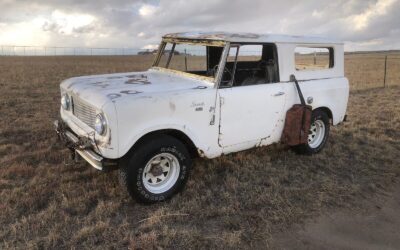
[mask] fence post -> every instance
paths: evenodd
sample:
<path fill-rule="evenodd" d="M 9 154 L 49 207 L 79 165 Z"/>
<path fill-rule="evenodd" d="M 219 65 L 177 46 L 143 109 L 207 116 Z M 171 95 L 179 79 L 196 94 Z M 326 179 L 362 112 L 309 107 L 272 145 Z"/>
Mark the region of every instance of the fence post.
<path fill-rule="evenodd" d="M 314 55 L 313 62 L 314 60 L 314 65 L 316 65 L 316 51 L 314 51 Z"/>
<path fill-rule="evenodd" d="M 1 46 L 1 50 L 2 54 L 0 55 L 4 56 L 4 50 L 3 46 Z"/>
<path fill-rule="evenodd" d="M 185 56 L 184 60 L 185 62 L 185 71 L 187 72 L 188 71 L 187 66 L 187 53 L 186 49 L 184 50 Z"/>
<path fill-rule="evenodd" d="M 386 81 L 387 67 L 387 55 L 385 55 L 384 71 L 384 89 L 386 86 Z"/>

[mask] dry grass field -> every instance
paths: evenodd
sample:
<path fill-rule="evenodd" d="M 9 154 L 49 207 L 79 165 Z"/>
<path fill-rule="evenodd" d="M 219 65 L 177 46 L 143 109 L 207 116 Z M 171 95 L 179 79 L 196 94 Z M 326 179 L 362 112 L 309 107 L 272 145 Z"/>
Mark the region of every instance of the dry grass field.
<path fill-rule="evenodd" d="M 359 54 L 355 53 L 345 55 L 345 75 L 349 80 L 351 84 L 351 89 L 362 89 L 379 87 L 383 87 L 384 76 L 385 54 L 381 53 L 361 53 Z M 393 52 L 388 54 L 387 63 L 386 86 L 400 85 L 400 52 Z"/>
<path fill-rule="evenodd" d="M 388 76 L 389 88 L 358 89 L 383 86 L 383 68 L 382 59 L 367 59 L 354 54 L 346 56 L 346 75 L 350 80 L 352 88 L 348 111 L 349 121 L 343 125 L 332 129 L 327 146 L 321 154 L 310 157 L 297 155 L 281 145 L 276 145 L 233 154 L 213 160 L 195 159 L 193 172 L 183 192 L 168 202 L 147 206 L 132 201 L 118 183 L 117 172 L 107 174 L 98 172 L 84 163 L 73 165 L 69 164 L 67 150 L 57 145 L 51 122 L 59 116 L 59 82 L 66 78 L 79 75 L 131 71 L 145 69 L 152 61 L 147 57 L 0 57 L 0 249 L 20 248 L 47 249 L 115 248 L 148 249 L 159 247 L 168 249 L 177 248 L 265 248 L 271 245 L 273 233 L 284 231 L 290 226 L 332 209 L 342 208 L 357 211 L 364 200 L 391 189 L 400 175 L 400 86 L 395 86 L 400 80 L 400 60 L 390 62 Z"/>

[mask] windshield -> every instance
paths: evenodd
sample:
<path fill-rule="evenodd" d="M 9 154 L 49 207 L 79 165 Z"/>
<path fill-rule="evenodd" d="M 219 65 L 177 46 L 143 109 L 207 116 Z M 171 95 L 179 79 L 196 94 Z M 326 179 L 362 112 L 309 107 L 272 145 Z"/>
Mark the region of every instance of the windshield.
<path fill-rule="evenodd" d="M 211 46 L 200 44 L 176 43 L 172 43 L 168 42 L 164 43 L 160 46 L 161 50 L 155 63 L 154 66 L 175 70 L 192 74 L 214 78 L 216 74 L 217 68 L 223 51 L 223 47 Z"/>

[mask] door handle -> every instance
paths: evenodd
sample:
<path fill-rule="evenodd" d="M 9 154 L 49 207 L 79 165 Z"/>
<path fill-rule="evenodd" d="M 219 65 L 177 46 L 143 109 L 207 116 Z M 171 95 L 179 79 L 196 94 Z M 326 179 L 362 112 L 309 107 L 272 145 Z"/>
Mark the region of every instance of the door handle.
<path fill-rule="evenodd" d="M 273 95 L 275 96 L 280 96 L 286 94 L 283 92 L 278 92 Z"/>

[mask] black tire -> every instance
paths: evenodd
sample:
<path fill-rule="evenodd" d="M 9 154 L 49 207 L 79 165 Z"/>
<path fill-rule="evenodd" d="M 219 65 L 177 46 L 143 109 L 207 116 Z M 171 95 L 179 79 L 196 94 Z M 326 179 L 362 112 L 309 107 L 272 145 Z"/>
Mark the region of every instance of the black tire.
<path fill-rule="evenodd" d="M 129 153 L 121 159 L 120 164 L 119 179 L 123 187 L 125 187 L 132 198 L 140 202 L 147 203 L 153 203 L 166 200 L 170 198 L 182 189 L 188 178 L 192 163 L 190 155 L 184 144 L 173 137 L 166 135 L 151 136 L 144 142 L 139 145 L 136 149 Z M 173 155 L 175 158 L 174 162 L 179 161 L 179 173 L 175 183 L 172 180 L 173 186 L 161 193 L 157 193 L 151 192 L 150 188 L 146 188 L 146 185 L 150 185 L 150 177 L 148 181 L 144 180 L 146 166 L 151 163 L 149 161 L 162 154 Z M 153 178 L 158 178 L 153 176 L 153 172 L 149 172 Z M 157 176 L 162 176 L 159 172 Z"/>
<path fill-rule="evenodd" d="M 300 154 L 310 155 L 318 153 L 323 149 L 326 143 L 329 136 L 330 126 L 330 120 L 328 115 L 323 111 L 318 109 L 312 112 L 311 121 L 312 126 L 310 130 L 310 134 L 311 134 L 313 129 L 313 125 L 317 124 L 321 122 L 323 123 L 324 127 L 324 133 L 322 139 L 317 141 L 321 142 L 316 144 L 318 145 L 310 146 L 310 141 L 309 139 L 309 143 L 305 144 L 298 145 L 293 147 L 294 151 Z"/>

